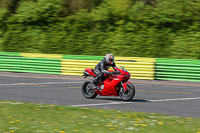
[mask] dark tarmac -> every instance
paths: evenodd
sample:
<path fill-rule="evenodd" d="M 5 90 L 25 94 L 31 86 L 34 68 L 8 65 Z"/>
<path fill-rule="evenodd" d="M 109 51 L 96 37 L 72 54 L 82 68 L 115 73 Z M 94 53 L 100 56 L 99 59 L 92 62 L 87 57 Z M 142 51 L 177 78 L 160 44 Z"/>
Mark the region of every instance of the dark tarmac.
<path fill-rule="evenodd" d="M 43 103 L 48 104 L 65 105 L 77 107 L 87 107 L 109 109 L 126 110 L 136 112 L 143 112 L 164 114 L 176 116 L 192 117 L 196 118 L 200 118 L 200 83 L 196 82 L 190 82 L 168 81 L 135 80 L 131 79 L 130 81 L 132 82 L 136 89 L 136 94 L 133 100 L 128 102 L 125 102 L 120 99 L 120 97 L 105 97 L 99 96 L 95 99 L 85 99 L 82 95 L 81 91 L 81 87 L 84 81 L 83 77 L 79 76 L 48 75 L 42 74 L 16 73 L 4 72 L 0 72 L 0 100 L 11 100 L 24 102 Z"/>

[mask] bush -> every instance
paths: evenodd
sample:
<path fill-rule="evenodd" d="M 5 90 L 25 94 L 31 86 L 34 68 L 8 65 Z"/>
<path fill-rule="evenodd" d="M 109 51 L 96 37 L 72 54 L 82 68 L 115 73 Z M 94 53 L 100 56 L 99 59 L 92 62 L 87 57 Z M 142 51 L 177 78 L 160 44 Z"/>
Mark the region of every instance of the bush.
<path fill-rule="evenodd" d="M 38 0 L 37 2 L 33 1 L 25 1 L 21 2 L 18 8 L 17 13 L 15 16 L 16 17 L 16 21 L 20 23 L 26 23 L 38 25 L 41 24 L 45 25 L 49 23 L 51 23 L 57 20 L 59 16 L 59 14 L 62 10 L 62 6 L 63 2 L 62 0 Z"/>
<path fill-rule="evenodd" d="M 8 7 L 8 3 L 4 5 L 4 9 L 0 8 L 0 20 L 6 21 L 8 28 L 3 37 L 0 38 L 0 46 L 5 51 L 32 52 L 50 53 L 71 54 L 104 55 L 109 52 L 111 52 L 119 56 L 131 56 L 173 58 L 189 58 L 200 59 L 199 55 L 200 48 L 199 44 L 200 18 L 200 1 L 176 0 L 158 0 L 153 3 L 149 3 L 141 1 L 123 0 L 73 0 L 20 0 L 15 12 L 10 12 Z M 6 19 L 2 19 L 8 12 L 10 13 Z"/>

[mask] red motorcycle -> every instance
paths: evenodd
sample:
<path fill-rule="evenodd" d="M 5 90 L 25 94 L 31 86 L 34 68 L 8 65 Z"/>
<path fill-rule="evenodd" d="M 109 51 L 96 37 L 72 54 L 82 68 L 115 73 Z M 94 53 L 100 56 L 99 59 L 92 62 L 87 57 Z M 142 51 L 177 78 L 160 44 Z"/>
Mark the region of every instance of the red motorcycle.
<path fill-rule="evenodd" d="M 104 78 L 99 81 L 99 89 L 94 89 L 93 80 L 86 80 L 82 86 L 82 93 L 84 97 L 90 99 L 94 98 L 98 95 L 103 96 L 118 96 L 125 101 L 129 101 L 130 100 L 134 97 L 135 93 L 135 87 L 129 82 L 127 81 L 130 79 L 131 75 L 124 67 L 121 67 L 121 69 L 117 68 L 115 68 L 115 71 L 107 70 L 111 72 L 111 74 L 104 74 Z M 95 73 L 93 69 L 85 69 L 85 71 L 83 71 L 84 75 L 82 75 L 86 78 L 89 76 L 96 77 Z"/>

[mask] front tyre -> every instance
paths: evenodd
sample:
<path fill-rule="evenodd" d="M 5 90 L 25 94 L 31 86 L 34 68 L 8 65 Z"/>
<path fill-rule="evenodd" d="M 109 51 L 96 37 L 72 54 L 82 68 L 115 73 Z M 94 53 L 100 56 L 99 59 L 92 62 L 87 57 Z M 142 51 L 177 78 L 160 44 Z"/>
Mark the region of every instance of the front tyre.
<path fill-rule="evenodd" d="M 128 101 L 132 100 L 135 95 L 135 87 L 130 83 L 125 84 L 127 85 L 127 91 L 126 92 L 122 90 L 119 92 L 119 94 L 120 98 L 124 100 L 124 101 Z"/>
<path fill-rule="evenodd" d="M 96 97 L 97 95 L 97 94 L 94 89 L 93 86 L 93 81 L 89 80 L 87 82 L 86 80 L 82 86 L 82 93 L 84 97 L 88 99 L 92 99 Z"/>

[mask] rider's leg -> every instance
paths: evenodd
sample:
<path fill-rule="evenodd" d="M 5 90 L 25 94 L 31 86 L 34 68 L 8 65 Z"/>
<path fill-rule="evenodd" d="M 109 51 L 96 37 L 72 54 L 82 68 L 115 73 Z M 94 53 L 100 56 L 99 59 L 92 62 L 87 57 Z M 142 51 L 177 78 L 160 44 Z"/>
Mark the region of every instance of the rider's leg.
<path fill-rule="evenodd" d="M 99 88 L 98 83 L 98 78 L 97 77 L 93 80 L 94 88 L 94 89 L 98 89 Z"/>
<path fill-rule="evenodd" d="M 103 74 L 98 70 L 95 70 L 96 76 L 94 80 L 93 79 L 94 88 L 97 89 L 99 88 L 99 84 L 98 86 L 99 82 L 100 78 L 101 79 Z"/>

